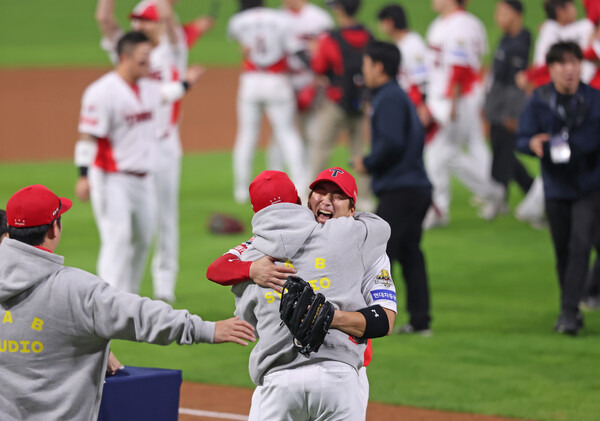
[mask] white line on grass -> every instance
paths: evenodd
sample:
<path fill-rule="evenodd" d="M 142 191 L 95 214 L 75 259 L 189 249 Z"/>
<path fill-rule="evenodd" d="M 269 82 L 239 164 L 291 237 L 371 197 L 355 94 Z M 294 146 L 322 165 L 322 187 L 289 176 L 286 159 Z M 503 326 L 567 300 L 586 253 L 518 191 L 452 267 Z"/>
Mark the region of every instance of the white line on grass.
<path fill-rule="evenodd" d="M 186 408 L 179 408 L 179 413 L 182 414 L 195 416 L 202 417 L 209 417 L 221 419 L 247 421 L 249 416 L 228 413 L 207 411 L 202 410 L 198 410 Z"/>

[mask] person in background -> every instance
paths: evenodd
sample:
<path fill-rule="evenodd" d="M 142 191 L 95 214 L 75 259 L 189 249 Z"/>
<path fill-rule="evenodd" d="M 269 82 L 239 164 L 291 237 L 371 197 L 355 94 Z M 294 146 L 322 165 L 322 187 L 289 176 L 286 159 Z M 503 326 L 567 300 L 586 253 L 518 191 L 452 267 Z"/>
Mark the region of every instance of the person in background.
<path fill-rule="evenodd" d="M 581 48 L 575 42 L 558 42 L 551 47 L 545 59 L 551 76 L 551 83 L 538 88 L 534 93 L 521 114 L 517 138 L 518 151 L 539 157 L 544 188 L 545 206 L 555 252 L 557 273 L 560 287 L 560 314 L 553 329 L 559 333 L 576 335 L 583 326 L 583 317 L 578 307 L 583 296 L 585 281 L 589 268 L 591 250 L 597 239 L 598 216 L 600 212 L 600 144 L 597 140 L 600 133 L 600 92 L 581 82 L 581 67 L 583 56 Z"/>
<path fill-rule="evenodd" d="M 406 305 L 410 318 L 409 322 L 395 329 L 395 333 L 419 333 L 425 336 L 431 335 L 430 298 L 425 260 L 420 246 L 423 220 L 431 202 L 432 187 L 426 174 L 423 161 L 424 131 L 415 109 L 408 96 L 399 86 L 396 77 L 401 58 L 397 46 L 388 43 L 376 41 L 369 44 L 363 59 L 363 72 L 366 86 L 372 90 L 371 135 L 371 154 L 354 158 L 354 169 L 359 173 L 371 175 L 373 191 L 379 200 L 376 213 L 390 225 L 391 235 L 386 251 L 392 262 L 400 263 L 406 288 Z"/>
<path fill-rule="evenodd" d="M 497 2 L 494 16 L 496 23 L 504 34 L 494 55 L 492 74 L 493 78 L 492 86 L 487 94 L 485 109 L 485 115 L 490 124 L 490 137 L 493 154 L 491 173 L 493 179 L 504 186 L 506 192 L 504 202 L 507 209 L 508 184 L 512 180 L 516 181 L 523 192 L 527 193 L 533 183 L 533 179 L 515 154 L 516 133 L 518 117 L 526 101 L 526 93 L 516 86 L 515 77 L 517 73 L 524 70 L 527 66 L 531 42 L 531 33 L 523 27 L 523 3 L 519 0 L 502 0 Z"/>

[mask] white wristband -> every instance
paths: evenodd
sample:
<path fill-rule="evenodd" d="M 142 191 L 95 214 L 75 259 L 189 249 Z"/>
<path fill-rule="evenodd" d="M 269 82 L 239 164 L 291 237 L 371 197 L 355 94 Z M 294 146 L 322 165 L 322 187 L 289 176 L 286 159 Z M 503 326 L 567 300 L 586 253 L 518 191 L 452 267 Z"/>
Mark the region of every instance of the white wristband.
<path fill-rule="evenodd" d="M 76 167 L 89 167 L 94 161 L 96 157 L 97 151 L 97 142 L 92 140 L 83 140 L 83 139 L 76 142 L 75 149 L 75 153 L 74 160 Z"/>
<path fill-rule="evenodd" d="M 160 89 L 162 99 L 166 102 L 174 102 L 180 99 L 184 96 L 185 92 L 185 87 L 181 81 L 174 82 L 166 82 L 161 84 Z"/>

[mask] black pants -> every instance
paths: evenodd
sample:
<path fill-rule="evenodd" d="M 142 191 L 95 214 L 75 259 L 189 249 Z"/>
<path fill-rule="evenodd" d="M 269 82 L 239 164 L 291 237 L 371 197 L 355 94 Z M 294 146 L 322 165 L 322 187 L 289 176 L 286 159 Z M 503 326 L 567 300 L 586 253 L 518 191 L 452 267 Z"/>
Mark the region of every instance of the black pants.
<path fill-rule="evenodd" d="M 406 289 L 406 307 L 410 317 L 410 323 L 416 329 L 428 329 L 431 320 L 430 313 L 430 301 L 427 275 L 425 261 L 420 245 L 422 234 L 422 223 L 431 202 L 431 193 L 430 189 L 412 188 L 406 188 L 384 192 L 379 195 L 379 204 L 376 213 L 391 226 L 391 236 L 387 246 L 387 253 L 392 263 L 399 262 L 401 266 Z"/>
<path fill-rule="evenodd" d="M 492 178 L 507 188 L 510 180 L 515 180 L 523 192 L 527 192 L 533 183 L 533 179 L 529 174 L 521 162 L 515 155 L 514 151 L 516 142 L 516 133 L 510 131 L 500 124 L 492 124 L 490 127 L 490 138 L 493 152 L 492 167 Z"/>
<path fill-rule="evenodd" d="M 588 273 L 591 248 L 595 246 L 598 220 L 600 209 L 600 190 L 575 200 L 564 200 L 546 199 L 546 210 L 556 257 L 556 267 L 561 293 L 561 312 L 571 317 L 578 312 L 578 305 L 583 295 L 585 282 Z"/>

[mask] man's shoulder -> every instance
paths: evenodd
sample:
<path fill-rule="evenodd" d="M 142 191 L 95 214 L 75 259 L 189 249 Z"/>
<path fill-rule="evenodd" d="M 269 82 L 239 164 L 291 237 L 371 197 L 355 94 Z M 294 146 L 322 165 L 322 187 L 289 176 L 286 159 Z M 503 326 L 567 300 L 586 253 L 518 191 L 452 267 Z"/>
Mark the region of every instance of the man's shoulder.
<path fill-rule="evenodd" d="M 105 96 L 110 96 L 111 92 L 110 89 L 114 89 L 119 83 L 119 78 L 118 74 L 114 71 L 110 71 L 89 84 L 85 91 L 86 95 Z M 114 94 L 114 91 L 111 93 Z"/>

